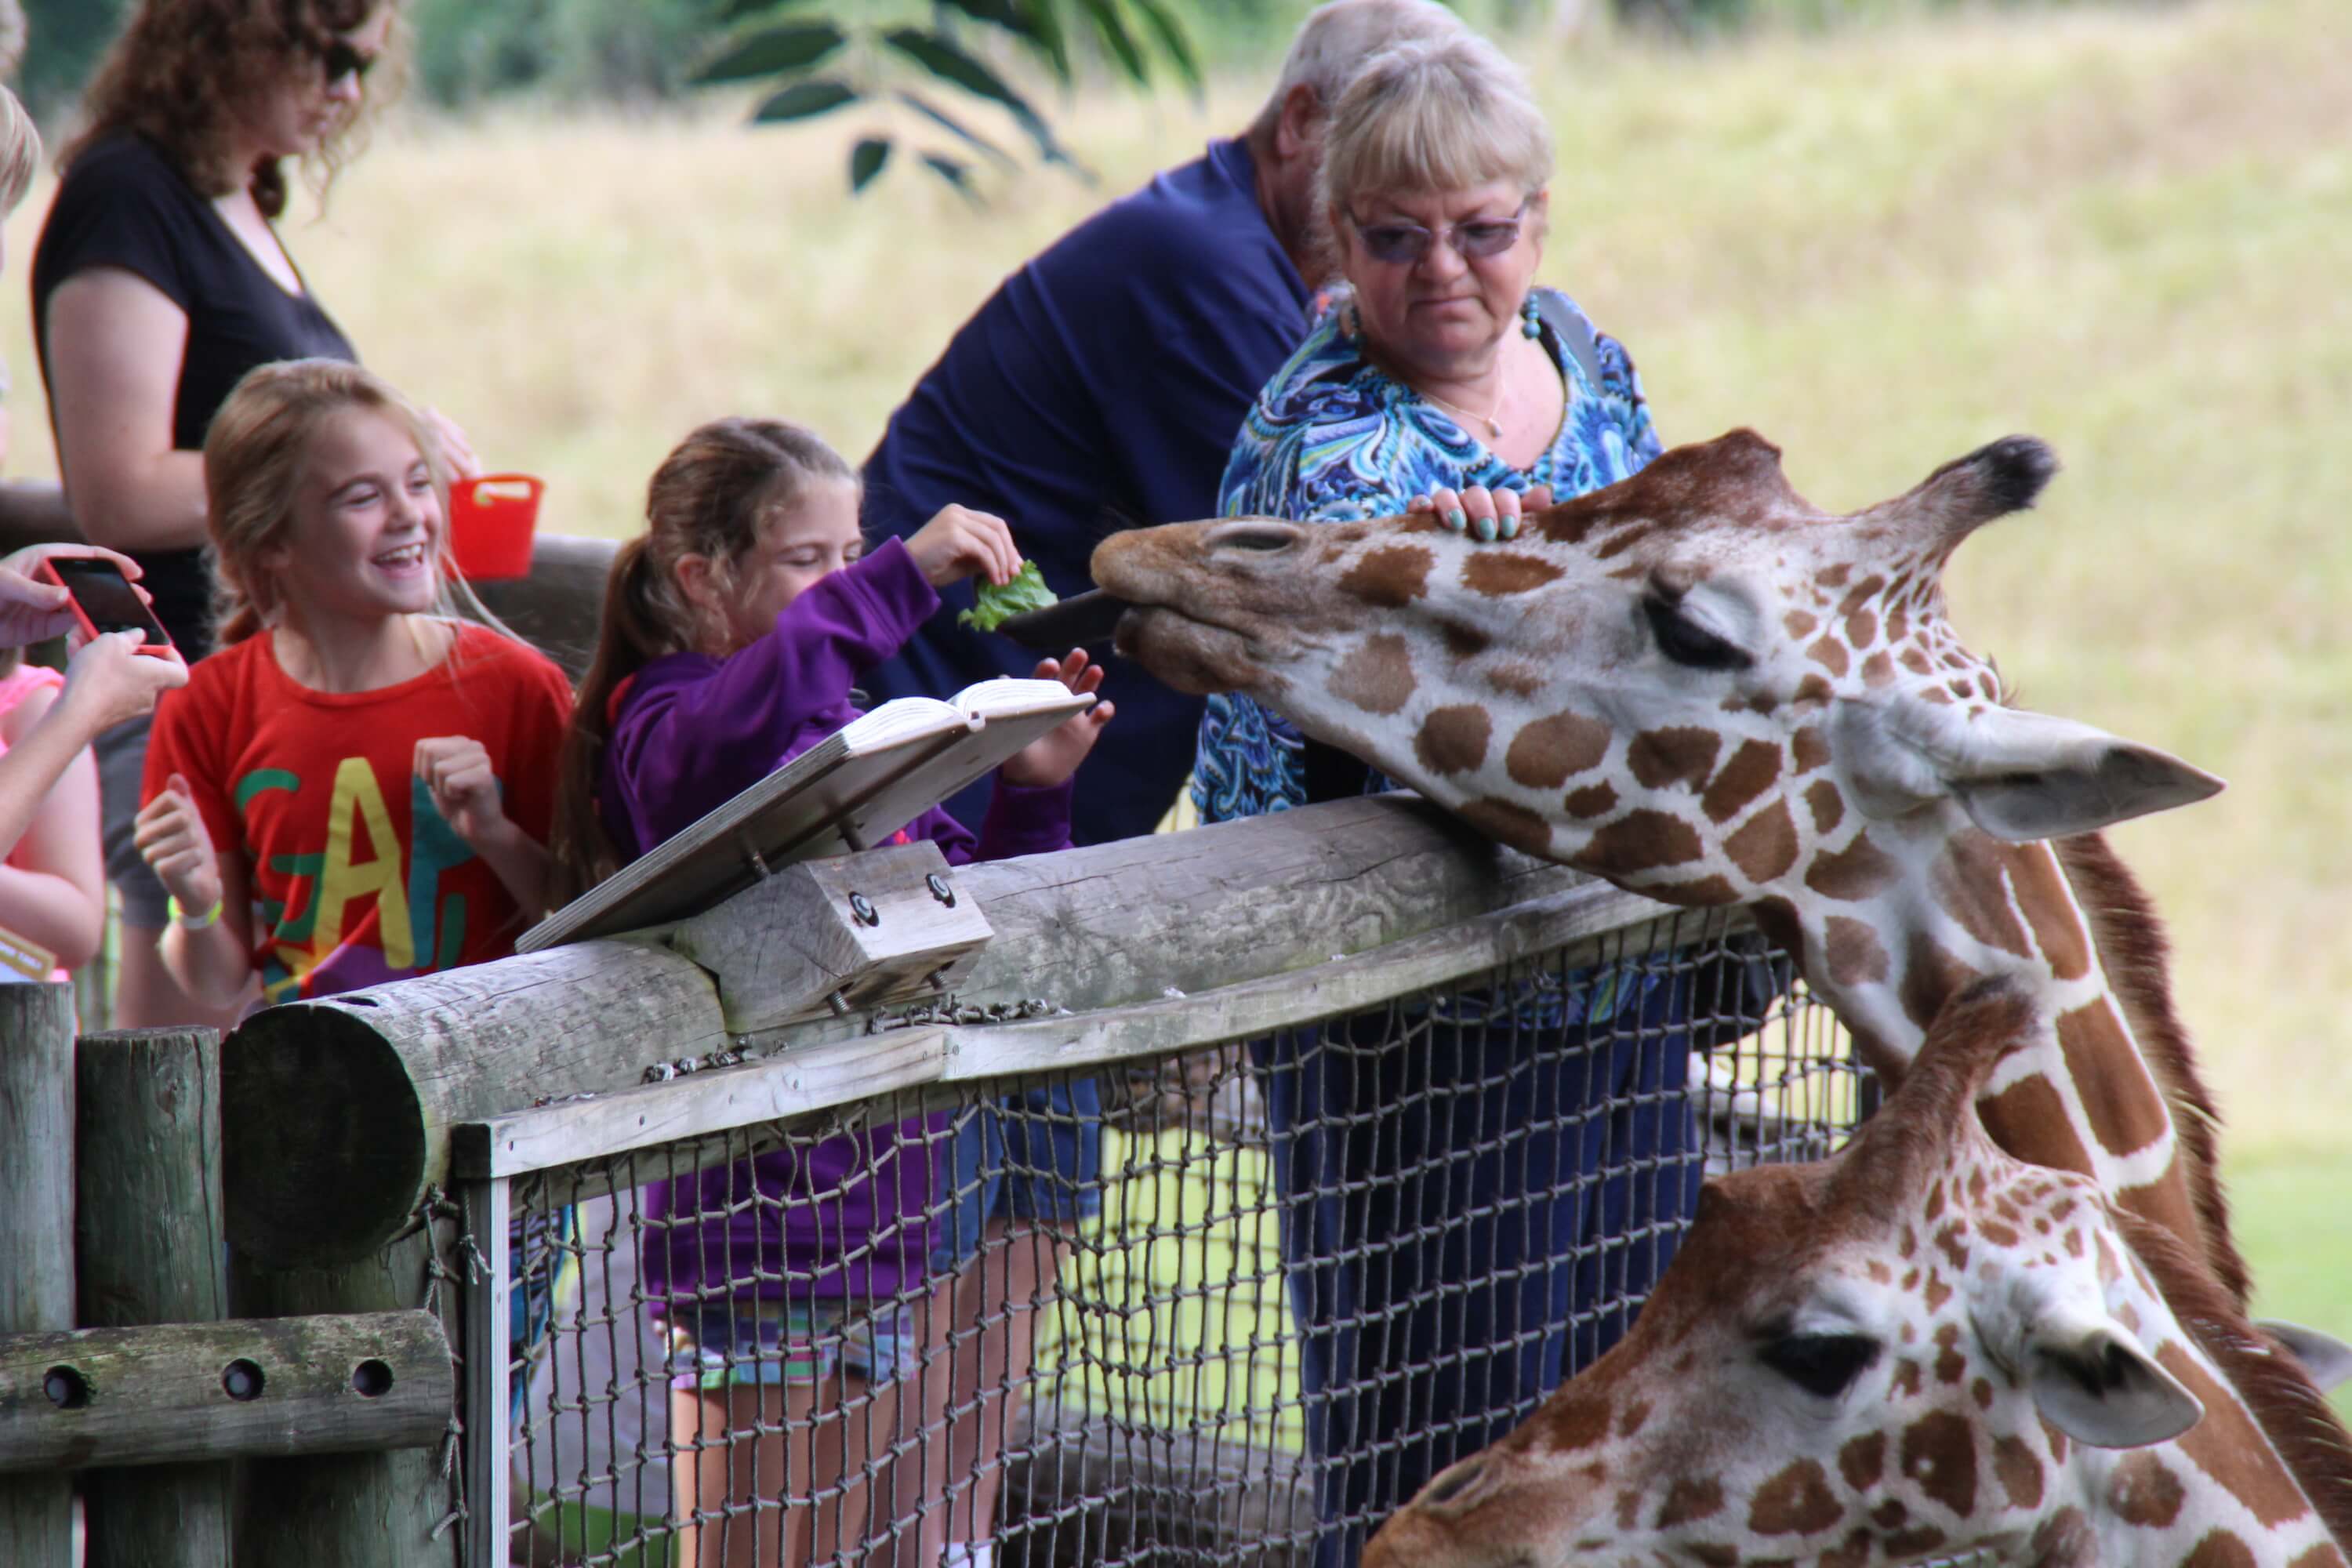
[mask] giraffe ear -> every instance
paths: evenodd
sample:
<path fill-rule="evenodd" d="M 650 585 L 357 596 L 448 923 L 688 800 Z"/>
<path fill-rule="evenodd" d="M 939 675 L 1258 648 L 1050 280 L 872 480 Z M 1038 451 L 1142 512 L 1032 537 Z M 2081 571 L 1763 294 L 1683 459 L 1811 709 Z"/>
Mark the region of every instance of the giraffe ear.
<path fill-rule="evenodd" d="M 2124 820 L 2206 799 L 2224 787 L 2222 781 L 2156 749 L 2122 740 L 2089 725 L 2021 710 L 1993 707 L 1969 712 L 1906 697 L 1895 699 L 1881 722 L 1926 767 L 1984 832 L 2011 842 L 2023 842 L 2093 832 Z"/>
<path fill-rule="evenodd" d="M 2191 1429 L 2205 1414 L 2198 1399 L 2109 1318 L 2053 1312 L 2031 1325 L 2025 1348 L 2029 1387 L 2037 1406 L 2051 1423 L 2083 1443 L 2104 1448 L 2137 1447 L 2166 1441 Z"/>

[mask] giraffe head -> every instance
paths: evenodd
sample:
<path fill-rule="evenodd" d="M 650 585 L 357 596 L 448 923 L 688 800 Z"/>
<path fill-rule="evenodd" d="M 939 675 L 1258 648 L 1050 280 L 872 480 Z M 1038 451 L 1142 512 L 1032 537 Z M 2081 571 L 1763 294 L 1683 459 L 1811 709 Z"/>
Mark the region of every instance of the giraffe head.
<path fill-rule="evenodd" d="M 2055 468 L 2045 446 L 2013 437 L 1943 467 L 1906 495 L 1846 518 L 1819 512 L 1782 478 L 1777 447 L 1745 430 L 1668 453 L 1631 479 L 1533 516 L 1516 542 L 1475 544 L 1423 515 L 1307 526 L 1259 520 L 1170 525 L 1113 535 L 1092 558 L 1096 583 L 1128 605 L 1118 647 L 1181 689 L 1247 692 L 1318 738 L 1363 756 L 1499 839 L 1670 901 L 1723 905 L 1825 889 L 1834 896 L 1882 879 L 1908 825 L 1970 822 L 2000 840 L 2071 835 L 2211 795 L 2220 782 L 2168 756 L 2085 726 L 2004 706 L 1997 672 L 1962 646 L 1946 620 L 1940 574 L 1952 551 L 1979 524 L 2031 503 Z"/>
<path fill-rule="evenodd" d="M 1795 1561 L 1853 1568 L 1990 1548 L 2006 1562 L 2070 1568 L 2099 1562 L 2341 1567 L 2340 1531 L 2352 1521 L 2352 1455 L 2323 1403 L 2167 1235 L 2115 1208 L 2086 1179 L 2012 1161 L 1982 1132 L 1971 1103 L 1996 1058 L 2032 1030 L 2032 1003 L 2006 982 L 1979 982 L 1939 1016 L 1911 1077 L 1838 1158 L 1814 1166 L 1755 1168 L 1709 1183 L 1690 1233 L 1629 1335 L 1505 1440 L 1439 1474 L 1371 1542 L 1365 1568 L 1521 1568 L 1664 1563 L 1740 1568 Z M 2242 1389 L 2265 1382 L 2257 1415 Z"/>

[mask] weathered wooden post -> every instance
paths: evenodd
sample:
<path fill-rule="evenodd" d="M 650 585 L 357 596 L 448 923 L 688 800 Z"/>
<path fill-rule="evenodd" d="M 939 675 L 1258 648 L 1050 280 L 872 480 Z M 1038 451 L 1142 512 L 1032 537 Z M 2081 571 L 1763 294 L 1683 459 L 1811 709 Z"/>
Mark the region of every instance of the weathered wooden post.
<path fill-rule="evenodd" d="M 89 1329 L 214 1321 L 227 1315 L 216 1034 L 200 1027 L 86 1036 L 79 1043 L 77 1066 L 77 1236 L 79 1324 Z M 89 1568 L 204 1568 L 230 1562 L 227 1463 L 215 1462 L 93 1470 L 85 1476 L 84 1501 Z"/>
<path fill-rule="evenodd" d="M 71 986 L 62 984 L 0 984 L 0 1165 L 6 1244 L 0 1251 L 0 1332 L 70 1329 L 74 1311 L 74 1019 Z M 71 1479 L 66 1475 L 0 1475 L 0 1562 L 37 1568 L 65 1568 L 71 1552 Z M 87 1395 L 67 1377 L 44 1380 L 47 1396 L 61 1405 Z"/>

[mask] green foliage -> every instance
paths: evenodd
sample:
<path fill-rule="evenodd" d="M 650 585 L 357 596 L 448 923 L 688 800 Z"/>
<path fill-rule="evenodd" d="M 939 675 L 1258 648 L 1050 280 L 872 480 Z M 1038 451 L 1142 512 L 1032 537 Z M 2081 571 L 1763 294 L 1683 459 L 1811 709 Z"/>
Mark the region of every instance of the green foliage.
<path fill-rule="evenodd" d="M 73 103 L 129 8 L 128 0 L 21 0 L 26 16 L 28 45 L 16 89 L 36 113 L 49 121 Z"/>
<path fill-rule="evenodd" d="M 977 586 L 975 607 L 958 613 L 957 623 L 984 632 L 993 631 L 1003 621 L 1015 615 L 1045 607 L 1057 602 L 1057 597 L 1045 583 L 1035 563 L 1024 560 L 1018 573 L 1003 586 L 982 580 Z"/>
<path fill-rule="evenodd" d="M 720 0 L 407 0 L 404 7 L 415 49 L 416 85 L 430 100 L 451 108 L 526 90 L 567 102 L 636 101 L 674 96 L 687 87 L 688 68 L 700 55 Z"/>

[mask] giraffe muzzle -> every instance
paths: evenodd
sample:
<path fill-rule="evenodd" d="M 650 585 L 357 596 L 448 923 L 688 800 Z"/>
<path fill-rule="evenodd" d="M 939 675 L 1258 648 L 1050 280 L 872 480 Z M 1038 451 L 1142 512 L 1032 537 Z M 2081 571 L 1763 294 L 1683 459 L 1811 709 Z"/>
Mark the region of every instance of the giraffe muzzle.
<path fill-rule="evenodd" d="M 1097 588 L 1064 599 L 1052 605 L 1006 617 L 996 629 L 1024 647 L 1048 653 L 1108 643 L 1123 614 L 1131 607 L 1129 602 Z"/>

